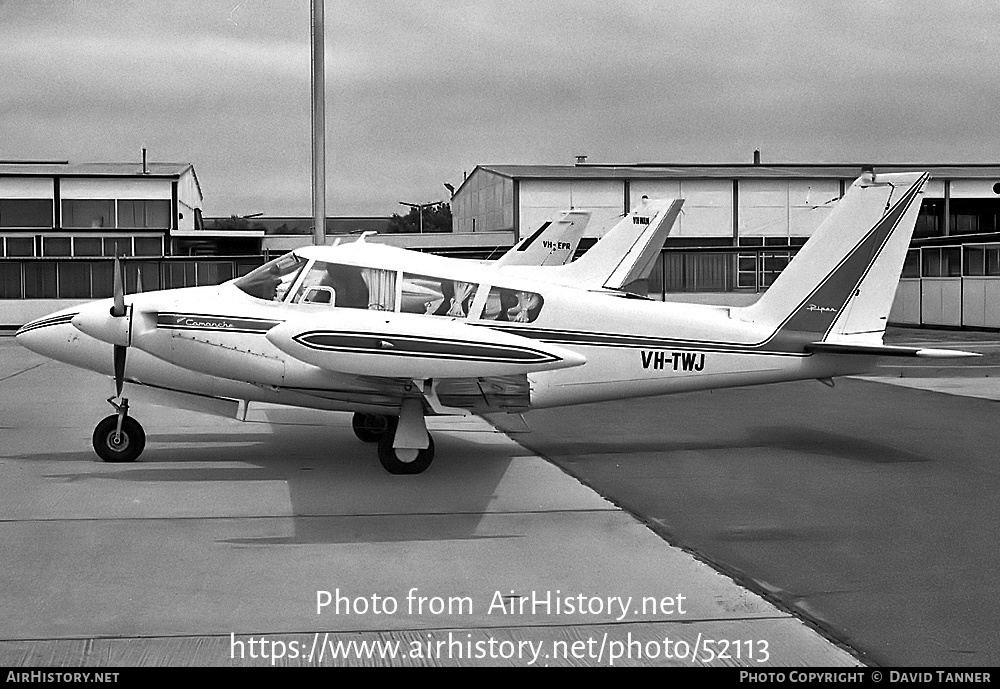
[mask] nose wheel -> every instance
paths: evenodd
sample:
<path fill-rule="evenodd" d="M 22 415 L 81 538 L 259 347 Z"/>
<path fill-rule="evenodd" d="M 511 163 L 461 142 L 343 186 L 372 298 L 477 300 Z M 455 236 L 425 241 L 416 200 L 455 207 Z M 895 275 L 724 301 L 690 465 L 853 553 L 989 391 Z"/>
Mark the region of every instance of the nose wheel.
<path fill-rule="evenodd" d="M 93 436 L 93 447 L 100 458 L 106 462 L 118 463 L 135 461 L 142 452 L 145 444 L 145 434 L 141 425 L 134 419 L 128 415 L 128 399 L 123 399 L 121 404 L 116 404 L 111 397 L 108 401 L 115 407 L 118 413 L 106 417 L 96 426 Z"/>
<path fill-rule="evenodd" d="M 377 443 L 383 436 L 389 432 L 390 427 L 388 417 L 374 414 L 355 413 L 352 420 L 352 427 L 357 437 L 364 442 L 369 443 Z"/>

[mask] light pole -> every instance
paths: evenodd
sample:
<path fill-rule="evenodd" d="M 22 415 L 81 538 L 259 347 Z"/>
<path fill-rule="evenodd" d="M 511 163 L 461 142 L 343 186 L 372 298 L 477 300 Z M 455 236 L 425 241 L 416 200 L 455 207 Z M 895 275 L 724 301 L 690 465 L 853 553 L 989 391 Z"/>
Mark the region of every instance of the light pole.
<path fill-rule="evenodd" d="M 409 207 L 418 209 L 419 221 L 419 232 L 423 234 L 423 209 L 439 205 L 439 202 L 434 202 L 422 204 L 418 204 L 400 201 L 399 202 L 400 204 Z"/>
<path fill-rule="evenodd" d="M 312 175 L 313 244 L 322 245 L 326 244 L 325 223 L 327 213 L 326 206 L 325 114 L 325 78 L 324 55 L 325 46 L 324 29 L 324 0 L 312 0 L 311 7 L 311 92 Z"/>

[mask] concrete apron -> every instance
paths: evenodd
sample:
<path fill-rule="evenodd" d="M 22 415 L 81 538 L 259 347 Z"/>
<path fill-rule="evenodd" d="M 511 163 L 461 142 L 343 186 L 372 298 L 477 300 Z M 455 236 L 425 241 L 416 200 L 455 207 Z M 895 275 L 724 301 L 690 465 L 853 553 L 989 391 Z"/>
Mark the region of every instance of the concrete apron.
<path fill-rule="evenodd" d="M 419 476 L 391 476 L 380 468 L 372 448 L 354 438 L 348 415 L 253 406 L 249 423 L 150 406 L 133 412 L 146 428 L 148 448 L 138 462 L 126 465 L 102 464 L 89 446 L 94 424 L 109 412 L 107 379 L 32 356 L 11 342 L 0 342 L 0 417 L 5 418 L 0 456 L 0 552 L 4 552 L 5 576 L 0 591 L 0 664 L 33 666 L 240 665 L 645 665 L 856 666 L 858 660 L 799 621 L 653 534 L 641 522 L 476 418 L 430 420 L 438 455 L 430 469 Z"/>

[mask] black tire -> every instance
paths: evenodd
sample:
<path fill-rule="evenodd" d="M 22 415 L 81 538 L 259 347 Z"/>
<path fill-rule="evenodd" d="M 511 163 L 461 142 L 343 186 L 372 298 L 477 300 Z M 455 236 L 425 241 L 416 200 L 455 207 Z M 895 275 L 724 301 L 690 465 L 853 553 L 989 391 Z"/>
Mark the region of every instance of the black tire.
<path fill-rule="evenodd" d="M 145 443 L 145 434 L 141 425 L 131 417 L 127 416 L 123 419 L 121 433 L 116 444 L 115 439 L 118 420 L 118 415 L 111 415 L 102 420 L 95 429 L 93 436 L 93 446 L 97 454 L 103 461 L 117 463 L 135 461 L 143 451 Z"/>
<path fill-rule="evenodd" d="M 378 449 L 379 460 L 384 469 L 391 474 L 419 474 L 426 470 L 433 461 L 435 451 L 433 438 L 428 436 L 429 443 L 428 447 L 422 450 L 417 450 L 414 458 L 408 461 L 400 458 L 400 454 L 412 453 L 413 451 L 402 450 L 398 451 L 393 447 L 394 433 L 387 433 L 379 440 Z"/>
<path fill-rule="evenodd" d="M 388 418 L 384 416 L 371 414 L 355 413 L 352 420 L 352 427 L 357 437 L 364 442 L 369 443 L 374 443 L 379 441 L 389 430 L 391 425 Z"/>

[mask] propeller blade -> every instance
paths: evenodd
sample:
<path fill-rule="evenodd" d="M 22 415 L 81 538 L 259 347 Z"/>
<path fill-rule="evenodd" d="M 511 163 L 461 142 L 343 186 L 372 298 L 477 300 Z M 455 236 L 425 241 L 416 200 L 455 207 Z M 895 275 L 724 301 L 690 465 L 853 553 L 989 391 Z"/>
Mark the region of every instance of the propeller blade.
<path fill-rule="evenodd" d="M 113 289 L 114 303 L 110 314 L 115 317 L 121 317 L 125 315 L 124 294 L 124 289 L 122 277 L 122 266 L 116 250 L 114 262 Z"/>
<path fill-rule="evenodd" d="M 120 397 L 122 392 L 124 380 L 124 375 L 126 359 L 127 347 L 118 345 L 115 345 L 113 354 L 114 358 L 114 371 L 116 390 L 118 396 Z"/>

